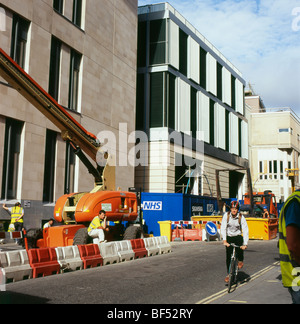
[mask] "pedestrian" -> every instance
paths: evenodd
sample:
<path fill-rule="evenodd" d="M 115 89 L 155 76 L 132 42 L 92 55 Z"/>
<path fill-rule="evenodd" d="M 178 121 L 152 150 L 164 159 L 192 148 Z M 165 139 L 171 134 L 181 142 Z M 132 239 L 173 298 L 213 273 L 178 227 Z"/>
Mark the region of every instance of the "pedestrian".
<path fill-rule="evenodd" d="M 88 229 L 88 235 L 93 238 L 93 242 L 94 244 L 98 244 L 105 241 L 105 236 L 104 231 L 108 231 L 107 223 L 106 218 L 107 220 L 106 213 L 104 210 L 100 210 L 99 215 L 95 217 L 94 218 L 90 224 L 89 228 Z"/>
<path fill-rule="evenodd" d="M 54 222 L 54 219 L 50 219 L 47 223 L 44 224 L 43 229 L 49 228 L 53 226 Z"/>
<path fill-rule="evenodd" d="M 230 211 L 226 213 L 226 209 L 224 207 L 224 213 L 221 226 L 221 234 L 223 238 L 223 243 L 226 248 L 226 259 L 227 273 L 229 274 L 229 270 L 232 252 L 233 252 L 233 247 L 229 244 L 233 243 L 241 248 L 237 250 L 238 267 L 239 269 L 243 268 L 244 262 L 244 252 L 247 248 L 249 239 L 249 231 L 246 219 L 239 212 L 240 205 L 238 201 L 232 201 L 230 207 Z M 226 275 L 225 282 L 228 283 L 229 281 L 229 275 Z"/>
<path fill-rule="evenodd" d="M 288 198 L 283 207 L 280 214 L 279 225 L 279 248 L 282 277 L 283 286 L 287 288 L 291 295 L 293 304 L 300 304 L 300 190 L 297 190 Z"/>
<path fill-rule="evenodd" d="M 24 210 L 21 206 L 21 203 L 17 202 L 14 207 L 10 208 L 6 207 L 6 204 L 3 204 L 3 208 L 8 211 L 11 215 L 11 223 L 10 223 L 8 232 L 18 231 L 22 231 L 23 227 L 24 219 L 23 221 L 24 214 Z"/>

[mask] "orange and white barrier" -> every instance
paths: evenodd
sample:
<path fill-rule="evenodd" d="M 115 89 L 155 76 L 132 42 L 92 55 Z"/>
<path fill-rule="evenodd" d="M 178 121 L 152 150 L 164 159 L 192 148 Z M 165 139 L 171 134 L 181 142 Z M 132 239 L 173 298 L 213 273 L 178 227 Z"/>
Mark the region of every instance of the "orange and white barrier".
<path fill-rule="evenodd" d="M 203 222 L 201 221 L 174 221 L 170 224 L 175 225 L 175 229 L 172 230 L 172 241 L 179 241 L 177 240 L 184 241 L 202 241 L 202 232 L 201 228 L 199 228 L 189 229 L 184 227 L 190 225 L 196 226 L 194 225 L 199 225 Z"/>
<path fill-rule="evenodd" d="M 129 261 L 143 257 L 149 257 L 160 254 L 171 253 L 171 245 L 166 236 L 162 237 L 152 237 L 127 241 L 111 242 L 96 244 L 52 248 L 28 249 L 5 252 L 0 252 L 0 291 L 5 291 L 5 285 L 11 282 L 47 276 L 62 273 L 66 270 L 72 271 L 79 270 L 125 261 Z M 23 232 L 2 233 L 0 237 L 17 238 L 23 238 Z"/>

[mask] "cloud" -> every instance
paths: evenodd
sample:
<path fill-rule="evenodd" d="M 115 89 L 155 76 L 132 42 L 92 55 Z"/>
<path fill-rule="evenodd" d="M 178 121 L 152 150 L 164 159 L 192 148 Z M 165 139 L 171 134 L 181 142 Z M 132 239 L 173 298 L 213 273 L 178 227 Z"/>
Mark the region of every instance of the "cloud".
<path fill-rule="evenodd" d="M 295 0 L 169 0 L 170 4 L 178 11 L 201 33 L 229 59 L 242 73 L 245 80 L 252 83 L 257 93 L 261 95 L 267 107 L 290 107 L 300 114 L 300 97 L 299 93 L 300 81 L 300 60 L 299 56 L 300 50 L 300 2 Z M 150 2 L 140 0 L 138 5 L 144 5 Z M 162 2 L 154 0 L 150 3 Z M 299 7 L 299 11 L 294 9 Z"/>

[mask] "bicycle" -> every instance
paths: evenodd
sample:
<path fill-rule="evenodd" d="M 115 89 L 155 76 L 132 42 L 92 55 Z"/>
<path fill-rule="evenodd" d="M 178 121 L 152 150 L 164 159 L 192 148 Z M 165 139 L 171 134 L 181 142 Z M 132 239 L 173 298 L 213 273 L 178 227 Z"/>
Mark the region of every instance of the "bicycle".
<path fill-rule="evenodd" d="M 241 247 L 234 244 L 229 244 L 233 247 L 233 251 L 231 256 L 231 260 L 229 268 L 229 276 L 228 289 L 228 293 L 230 293 L 232 286 L 237 283 L 238 269 L 238 261 L 236 253 L 236 249 Z"/>

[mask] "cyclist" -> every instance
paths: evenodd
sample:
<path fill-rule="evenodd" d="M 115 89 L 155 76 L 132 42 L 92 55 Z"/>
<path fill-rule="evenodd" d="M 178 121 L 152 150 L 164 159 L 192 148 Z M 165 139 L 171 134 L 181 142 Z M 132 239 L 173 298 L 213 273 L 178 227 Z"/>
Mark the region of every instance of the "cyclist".
<path fill-rule="evenodd" d="M 247 248 L 249 237 L 249 231 L 246 219 L 239 212 L 240 205 L 238 201 L 231 201 L 230 212 L 226 212 L 226 206 L 224 203 L 224 215 L 222 220 L 221 229 L 221 234 L 223 238 L 223 243 L 226 248 L 226 257 L 227 273 L 229 273 L 229 269 L 233 248 L 230 244 L 234 243 L 235 245 L 240 246 L 240 249 L 237 249 L 238 267 L 240 270 L 243 266 L 244 256 L 244 252 Z M 229 278 L 228 274 L 224 281 L 228 284 Z"/>

